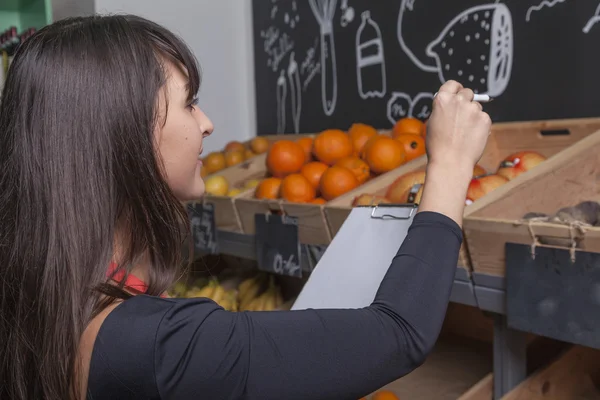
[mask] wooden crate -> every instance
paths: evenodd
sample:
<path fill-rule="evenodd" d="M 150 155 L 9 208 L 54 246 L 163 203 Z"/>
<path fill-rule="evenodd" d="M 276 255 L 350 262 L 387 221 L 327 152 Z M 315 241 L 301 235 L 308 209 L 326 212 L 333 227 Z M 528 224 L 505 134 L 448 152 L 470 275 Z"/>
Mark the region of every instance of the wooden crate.
<path fill-rule="evenodd" d="M 312 204 L 294 203 L 287 202 L 283 200 L 267 200 L 254 198 L 254 190 L 250 190 L 240 195 L 235 198 L 235 205 L 242 224 L 244 234 L 255 234 L 255 214 L 263 214 L 271 212 L 281 212 L 294 217 L 298 217 L 299 235 L 299 239 L 301 243 L 315 245 L 326 245 L 330 243 L 332 238 L 329 230 L 329 226 L 325 217 L 324 206 Z M 378 133 L 385 135 L 391 135 L 391 131 L 387 130 L 382 130 Z M 266 165 L 261 177 L 267 177 Z"/>
<path fill-rule="evenodd" d="M 600 119 L 570 119 L 566 120 L 539 121 L 510 123 L 500 123 L 492 125 L 492 133 L 479 164 L 491 173 L 496 171 L 501 161 L 507 156 L 514 152 L 528 150 L 536 151 L 548 157 L 555 155 L 569 146 L 578 142 L 600 128 Z M 392 182 L 397 178 L 409 172 L 426 169 L 426 157 L 422 157 L 408 163 L 401 167 L 368 182 L 355 190 L 328 203 L 325 207 L 325 213 L 330 231 L 333 237 L 338 232 L 351 210 L 351 205 L 355 196 L 364 193 L 384 195 Z M 548 162 L 548 160 L 529 172 L 499 188 L 465 208 L 465 217 L 472 215 L 481 205 L 492 199 L 497 199 L 510 188 L 521 182 L 529 180 L 532 174 Z M 461 248 L 459 256 L 458 266 L 468 272 L 472 270 L 469 253 L 470 247 L 469 232 L 465 231 L 465 239 Z"/>
<path fill-rule="evenodd" d="M 408 375 L 382 388 L 394 392 L 400 399 L 423 400 L 454 400 L 458 399 L 467 400 L 491 399 L 493 388 L 491 374 L 493 366 L 492 353 L 492 345 L 488 343 L 482 343 L 456 336 L 445 336 L 440 339 L 424 364 Z M 372 396 L 367 396 L 368 400 Z"/>
<path fill-rule="evenodd" d="M 228 196 L 217 196 L 209 194 L 205 195 L 203 201 L 207 203 L 212 203 L 215 207 L 215 222 L 217 229 L 231 232 L 242 233 L 243 231 L 241 220 L 237 210 L 234 204 L 235 199 L 240 197 L 245 192 L 253 192 L 253 189 L 246 189 L 236 196 L 232 197 Z M 266 157 L 266 153 L 263 153 L 247 160 L 240 164 L 219 171 L 204 178 L 205 180 L 212 176 L 219 175 L 225 177 L 229 184 L 230 188 L 243 188 L 246 182 L 253 179 L 260 179 L 264 177 L 264 173 Z M 272 143 L 277 140 L 287 139 L 290 138 L 294 140 L 306 135 L 267 135 L 266 138 Z M 244 146 L 248 148 L 250 141 L 243 142 Z"/>
<path fill-rule="evenodd" d="M 478 273 L 500 276 L 505 276 L 505 243 L 533 244 L 535 237 L 540 243 L 551 241 L 554 246 L 569 248 L 572 242 L 572 235 L 575 234 L 578 240 L 577 249 L 593 252 L 600 252 L 600 227 L 586 227 L 585 232 L 573 231 L 567 226 L 544 223 L 527 223 L 521 219 L 527 212 L 540 212 L 552 215 L 562 207 L 573 206 L 582 201 L 592 200 L 600 201 L 600 130 L 576 143 L 548 160 L 539 166 L 514 180 L 472 205 L 464 223 L 473 269 Z"/>
<path fill-rule="evenodd" d="M 564 400 L 587 399 L 600 399 L 600 351 L 579 346 L 574 346 L 564 353 L 554 361 L 531 376 L 502 398 L 502 400 Z"/>

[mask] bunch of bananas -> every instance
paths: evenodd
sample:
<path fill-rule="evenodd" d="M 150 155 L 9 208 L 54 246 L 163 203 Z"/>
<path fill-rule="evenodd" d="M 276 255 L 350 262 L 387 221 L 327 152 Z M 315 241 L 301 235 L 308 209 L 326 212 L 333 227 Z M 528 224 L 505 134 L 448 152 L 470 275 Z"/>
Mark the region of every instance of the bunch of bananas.
<path fill-rule="evenodd" d="M 278 309 L 283 303 L 283 298 L 280 289 L 275 283 L 273 276 L 267 280 L 266 275 L 260 274 L 255 277 L 244 280 L 238 287 L 238 299 L 240 311 L 270 311 Z"/>
<path fill-rule="evenodd" d="M 187 292 L 186 297 L 191 298 L 209 298 L 211 299 L 225 309 L 231 311 L 238 311 L 237 292 L 235 289 L 225 289 L 225 287 L 219 283 L 217 279 L 211 279 L 207 285 L 198 290 L 192 290 Z"/>
<path fill-rule="evenodd" d="M 231 311 L 270 311 L 278 309 L 286 308 L 280 288 L 276 283 L 274 277 L 260 272 L 259 274 L 239 282 L 243 278 L 239 277 L 228 281 L 219 282 L 215 277 L 210 279 L 202 278 L 198 279 L 188 286 L 183 282 L 178 282 L 167 292 L 171 297 L 180 298 L 198 298 L 202 297 L 211 299 L 225 309 Z"/>

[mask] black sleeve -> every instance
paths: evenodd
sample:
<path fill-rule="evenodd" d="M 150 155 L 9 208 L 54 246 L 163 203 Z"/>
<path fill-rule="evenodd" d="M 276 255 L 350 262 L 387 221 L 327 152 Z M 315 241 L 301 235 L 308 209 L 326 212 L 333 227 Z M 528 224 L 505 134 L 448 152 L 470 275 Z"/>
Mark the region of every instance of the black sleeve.
<path fill-rule="evenodd" d="M 175 399 L 189 398 L 266 400 L 271 399 L 301 400 L 340 399 L 357 399 L 410 372 L 423 363 L 438 337 L 448 304 L 463 233 L 454 221 L 438 213 L 424 212 L 416 215 L 407 236 L 392 263 L 371 306 L 352 310 L 314 310 L 228 313 L 209 300 L 179 302 L 166 313 L 158 329 L 155 348 L 155 367 L 158 390 L 162 398 Z"/>

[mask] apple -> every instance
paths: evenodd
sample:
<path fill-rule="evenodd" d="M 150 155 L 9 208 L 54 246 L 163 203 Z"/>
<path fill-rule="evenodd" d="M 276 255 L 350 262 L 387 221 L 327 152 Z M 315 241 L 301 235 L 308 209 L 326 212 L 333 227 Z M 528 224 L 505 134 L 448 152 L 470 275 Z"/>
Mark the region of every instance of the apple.
<path fill-rule="evenodd" d="M 388 204 L 391 202 L 384 197 L 370 194 L 364 194 L 364 193 L 354 198 L 352 203 L 352 207 L 361 206 L 368 206 L 382 204 Z"/>
<path fill-rule="evenodd" d="M 510 155 L 502 161 L 496 174 L 504 177 L 509 180 L 511 180 L 523 173 L 533 168 L 546 160 L 546 157 L 536 152 L 530 151 L 522 151 Z"/>
<path fill-rule="evenodd" d="M 502 176 L 494 174 L 472 179 L 469 185 L 467 193 L 467 204 L 470 204 L 475 201 L 508 182 L 508 179 Z"/>
<path fill-rule="evenodd" d="M 396 179 L 389 187 L 385 196 L 390 202 L 398 204 L 407 203 L 410 190 L 417 184 L 424 184 L 426 175 L 424 171 L 415 171 L 403 175 Z"/>
<path fill-rule="evenodd" d="M 487 174 L 486 170 L 482 167 L 480 165 L 476 164 L 473 171 L 473 177 L 475 178 L 486 175 Z"/>

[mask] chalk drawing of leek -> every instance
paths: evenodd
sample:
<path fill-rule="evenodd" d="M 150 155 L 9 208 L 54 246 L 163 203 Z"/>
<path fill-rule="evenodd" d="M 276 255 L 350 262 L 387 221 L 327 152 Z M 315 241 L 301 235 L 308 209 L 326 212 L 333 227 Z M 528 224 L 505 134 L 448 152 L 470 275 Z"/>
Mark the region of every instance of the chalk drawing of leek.
<path fill-rule="evenodd" d="M 337 101 L 337 77 L 335 47 L 333 31 L 333 20 L 335 13 L 337 4 L 337 0 L 309 0 L 311 8 L 320 27 L 321 51 L 321 68 L 322 98 L 323 108 L 326 115 L 331 116 L 335 110 Z"/>
<path fill-rule="evenodd" d="M 301 103 L 302 102 L 301 97 L 302 88 L 301 87 L 300 79 L 297 62 L 295 61 L 294 52 L 292 52 L 290 56 L 290 61 L 289 66 L 287 71 L 289 83 L 291 90 L 292 116 L 294 125 L 295 133 L 299 133 L 300 129 Z"/>
<path fill-rule="evenodd" d="M 286 106 L 286 98 L 287 92 L 286 81 L 284 73 L 284 70 L 281 70 L 280 75 L 277 80 L 277 89 L 276 93 L 277 97 L 277 133 L 284 133 L 286 125 L 286 114 L 285 110 Z"/>

